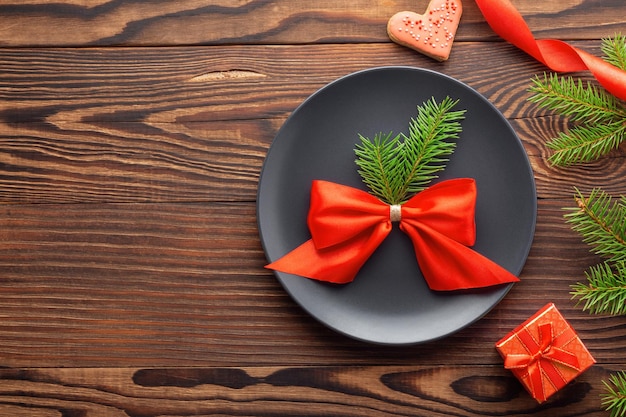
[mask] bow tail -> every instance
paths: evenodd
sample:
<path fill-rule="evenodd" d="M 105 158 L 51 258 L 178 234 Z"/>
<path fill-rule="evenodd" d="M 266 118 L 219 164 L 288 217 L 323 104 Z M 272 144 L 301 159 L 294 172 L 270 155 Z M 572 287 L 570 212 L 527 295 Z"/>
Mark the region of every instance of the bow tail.
<path fill-rule="evenodd" d="M 443 291 L 477 288 L 509 283 L 518 282 L 519 278 L 489 259 L 468 247 L 426 226 L 403 221 L 400 227 L 412 240 L 419 266 L 425 279 L 432 290 Z"/>
<path fill-rule="evenodd" d="M 555 72 L 572 72 L 589 70 L 600 83 L 609 92 L 622 100 L 626 100 L 626 72 L 601 59 L 559 40 L 551 39 L 544 39 L 536 40 L 530 29 L 521 15 L 509 0 L 475 0 L 478 6 L 489 25 L 499 36 L 522 50 Z"/>
<path fill-rule="evenodd" d="M 344 242 L 324 248 L 317 248 L 311 239 L 307 241 L 281 258 L 269 264 L 266 268 L 282 272 L 301 276 L 313 279 L 339 284 L 344 284 L 353 281 L 357 273 L 390 232 L 391 228 L 390 223 L 386 222 L 363 232 Z"/>

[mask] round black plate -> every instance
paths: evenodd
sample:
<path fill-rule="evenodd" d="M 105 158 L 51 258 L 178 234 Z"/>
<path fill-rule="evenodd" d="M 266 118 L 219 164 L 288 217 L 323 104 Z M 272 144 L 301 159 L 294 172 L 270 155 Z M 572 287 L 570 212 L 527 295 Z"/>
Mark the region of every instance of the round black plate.
<path fill-rule="evenodd" d="M 306 222 L 312 179 L 323 179 L 366 190 L 357 172 L 354 150 L 359 134 L 372 138 L 378 132 L 407 132 L 409 120 L 416 115 L 416 107 L 433 97 L 439 102 L 447 96 L 460 101 L 456 108 L 467 110 L 457 148 L 438 180 L 468 177 L 476 179 L 478 190 L 476 211 L 477 239 L 474 249 L 517 275 L 521 272 L 533 239 L 536 216 L 536 194 L 533 173 L 522 145 L 508 122 L 492 104 L 470 87 L 445 75 L 427 70 L 408 67 L 381 67 L 350 74 L 327 85 L 306 99 L 289 117 L 278 133 L 267 155 L 259 183 L 257 206 L 259 231 L 268 261 L 274 261 L 310 238 Z M 275 273 L 287 292 L 310 314 L 336 331 L 357 339 L 374 343 L 398 345 L 425 342 L 446 336 L 476 321 L 496 305 L 510 289 L 510 284 L 478 290 L 451 292 L 434 292 L 428 288 L 421 274 L 409 239 L 396 227 L 364 266 L 351 284 L 335 285 L 283 273 Z"/>

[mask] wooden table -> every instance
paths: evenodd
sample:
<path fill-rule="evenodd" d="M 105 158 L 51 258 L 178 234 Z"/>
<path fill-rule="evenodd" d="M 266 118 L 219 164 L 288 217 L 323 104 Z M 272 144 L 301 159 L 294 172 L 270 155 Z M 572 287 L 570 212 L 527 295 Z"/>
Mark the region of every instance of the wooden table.
<path fill-rule="evenodd" d="M 426 1 L 242 1 L 212 0 L 146 1 L 66 0 L 57 2 L 2 0 L 0 4 L 0 416 L 502 416 L 602 416 L 602 383 L 612 372 L 626 368 L 626 322 L 623 317 L 591 316 L 571 299 L 570 285 L 585 279 L 584 270 L 600 261 L 563 220 L 563 208 L 573 206 L 573 186 L 585 192 L 597 186 L 615 195 L 626 194 L 626 147 L 595 163 L 564 169 L 548 165 L 546 141 L 568 126 L 566 121 L 527 102 L 530 79 L 547 69 L 492 33 L 473 1 L 467 0 L 451 58 L 443 64 L 388 41 L 385 29 L 387 19 L 398 10 L 424 11 Z M 257 229 L 255 203 L 259 175 L 268 147 L 288 115 L 308 96 L 331 81 L 354 71 L 385 65 L 404 65 L 432 69 L 462 80 L 485 96 L 508 118 L 527 150 L 537 182 L 538 214 L 535 240 L 519 282 L 499 305 L 478 322 L 439 342 L 400 347 L 370 345 L 339 335 L 311 318 L 287 295 L 265 264 Z M 549 301 L 555 302 L 599 362 L 542 406 L 537 404 L 504 367 L 493 343 Z M 600 39 L 626 30 L 626 4 L 623 0 L 559 1 L 512 0 L 538 38 L 557 38 L 599 55 Z"/>

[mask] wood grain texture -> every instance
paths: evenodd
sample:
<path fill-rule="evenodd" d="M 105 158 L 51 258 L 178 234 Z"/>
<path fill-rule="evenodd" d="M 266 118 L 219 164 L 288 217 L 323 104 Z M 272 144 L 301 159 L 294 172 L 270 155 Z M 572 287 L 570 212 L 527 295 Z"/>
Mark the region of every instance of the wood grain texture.
<path fill-rule="evenodd" d="M 289 0 L 245 0 L 239 1 L 217 0 L 173 0 L 149 2 L 112 0 L 80 1 L 69 0 L 54 2 L 32 0 L 24 1 L 4 1 L 0 2 L 0 46 L 66 46 L 177 45 L 263 44 L 389 42 L 385 29 L 387 20 L 398 11 L 409 10 L 421 13 L 426 9 L 427 1 L 392 0 L 377 2 L 358 0 L 347 3 L 328 0 L 312 2 L 293 2 Z M 540 6 L 533 0 L 513 0 L 514 4 L 525 18 L 536 37 L 552 37 L 562 39 L 597 39 L 611 35 L 616 32 L 626 32 L 626 6 L 621 0 L 607 0 L 595 4 L 580 0 L 549 2 Z M 456 35 L 459 40 L 492 40 L 496 37 L 486 24 L 473 1 L 465 1 L 461 28 Z"/>
<path fill-rule="evenodd" d="M 19 416 L 115 416 L 138 417 L 177 416 L 335 416 L 339 417 L 444 416 L 477 416 L 492 415 L 495 407 L 508 416 L 605 416 L 599 401 L 599 380 L 607 377 L 612 369 L 596 366 L 554 396 L 550 403 L 539 405 L 523 391 L 522 386 L 506 371 L 490 367 L 470 366 L 430 367 L 401 365 L 397 366 L 379 366 L 196 368 L 126 368 L 0 369 L 0 410 Z"/>
<path fill-rule="evenodd" d="M 460 43 L 449 62 L 442 65 L 397 45 L 238 46 L 219 48 L 172 48 L 0 50 L 0 203 L 255 201 L 259 173 L 268 147 L 287 116 L 308 96 L 327 83 L 351 72 L 383 65 L 408 65 L 437 70 L 465 82 L 485 96 L 509 118 L 527 150 L 537 178 L 539 197 L 569 197 L 574 183 L 586 191 L 589 187 L 603 185 L 609 193 L 624 192 L 624 147 L 596 163 L 560 170 L 545 163 L 549 152 L 544 143 L 567 127 L 567 122 L 528 103 L 530 79 L 545 70 L 514 48 L 496 43 Z M 579 46 L 597 53 L 597 42 L 579 42 Z M 319 56 L 334 56 L 332 63 L 319 64 Z M 477 56 L 484 60 L 479 68 L 473 63 Z"/>
<path fill-rule="evenodd" d="M 501 43 L 475 42 L 459 42 L 448 61 L 440 63 L 409 49 L 393 44 L 271 45 L 247 46 L 156 48 L 86 48 L 0 49 L 0 121 L 14 128 L 29 122 L 44 122 L 60 130 L 73 127 L 89 132 L 91 124 L 131 122 L 183 124 L 188 122 L 256 119 L 288 114 L 308 96 L 331 81 L 350 73 L 378 66 L 394 65 L 419 67 L 444 73 L 469 85 L 491 101 L 509 118 L 536 117 L 545 113 L 526 101 L 531 78 L 544 73 L 547 69 L 513 46 Z M 601 55 L 599 41 L 579 41 L 572 44 L 591 53 Z M 333 56 L 333 61 L 323 60 L 327 56 Z"/>
<path fill-rule="evenodd" d="M 92 367 L 115 366 L 228 366 L 285 364 L 300 365 L 391 363 L 443 365 L 456 364 L 501 364 L 492 344 L 549 301 L 554 301 L 579 332 L 601 364 L 619 363 L 626 352 L 626 329 L 621 318 L 586 315 L 570 300 L 569 285 L 584 279 L 584 270 L 598 260 L 562 220 L 564 200 L 541 200 L 537 229 L 530 256 L 521 276 L 522 280 L 490 314 L 469 328 L 439 342 L 419 346 L 394 348 L 370 346 L 334 333 L 306 315 L 286 294 L 269 271 L 263 268 L 265 261 L 258 239 L 253 204 L 85 204 L 0 206 L 0 268 L 3 272 L 0 305 L 0 364 L 19 367 L 68 366 Z"/>

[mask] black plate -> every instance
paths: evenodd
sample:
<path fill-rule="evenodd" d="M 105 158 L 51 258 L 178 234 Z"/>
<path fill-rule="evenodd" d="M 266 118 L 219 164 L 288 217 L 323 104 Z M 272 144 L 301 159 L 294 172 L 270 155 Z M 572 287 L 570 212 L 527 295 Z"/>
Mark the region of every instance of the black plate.
<path fill-rule="evenodd" d="M 406 132 L 410 118 L 415 116 L 417 106 L 433 97 L 439 102 L 447 96 L 460 101 L 456 108 L 467 110 L 457 148 L 438 180 L 468 177 L 476 179 L 478 190 L 476 211 L 477 241 L 473 248 L 516 275 L 521 272 L 533 239 L 536 216 L 536 194 L 533 173 L 522 145 L 508 122 L 492 104 L 470 87 L 443 74 L 410 67 L 381 67 L 350 74 L 327 85 L 306 99 L 289 117 L 278 133 L 268 153 L 261 175 L 258 192 L 257 211 L 260 235 L 268 261 L 274 261 L 310 238 L 306 222 L 312 179 L 323 179 L 366 190 L 357 172 L 354 150 L 359 134 L 370 137 L 379 132 Z M 418 267 L 410 240 L 396 227 L 361 270 L 353 282 L 345 285 L 334 285 L 283 273 L 275 274 L 292 298 L 314 317 L 336 331 L 357 339 L 374 343 L 398 345 L 425 342 L 451 334 L 481 318 L 505 296 L 512 284 L 477 290 L 448 293 L 431 291 L 427 286 Z"/>

